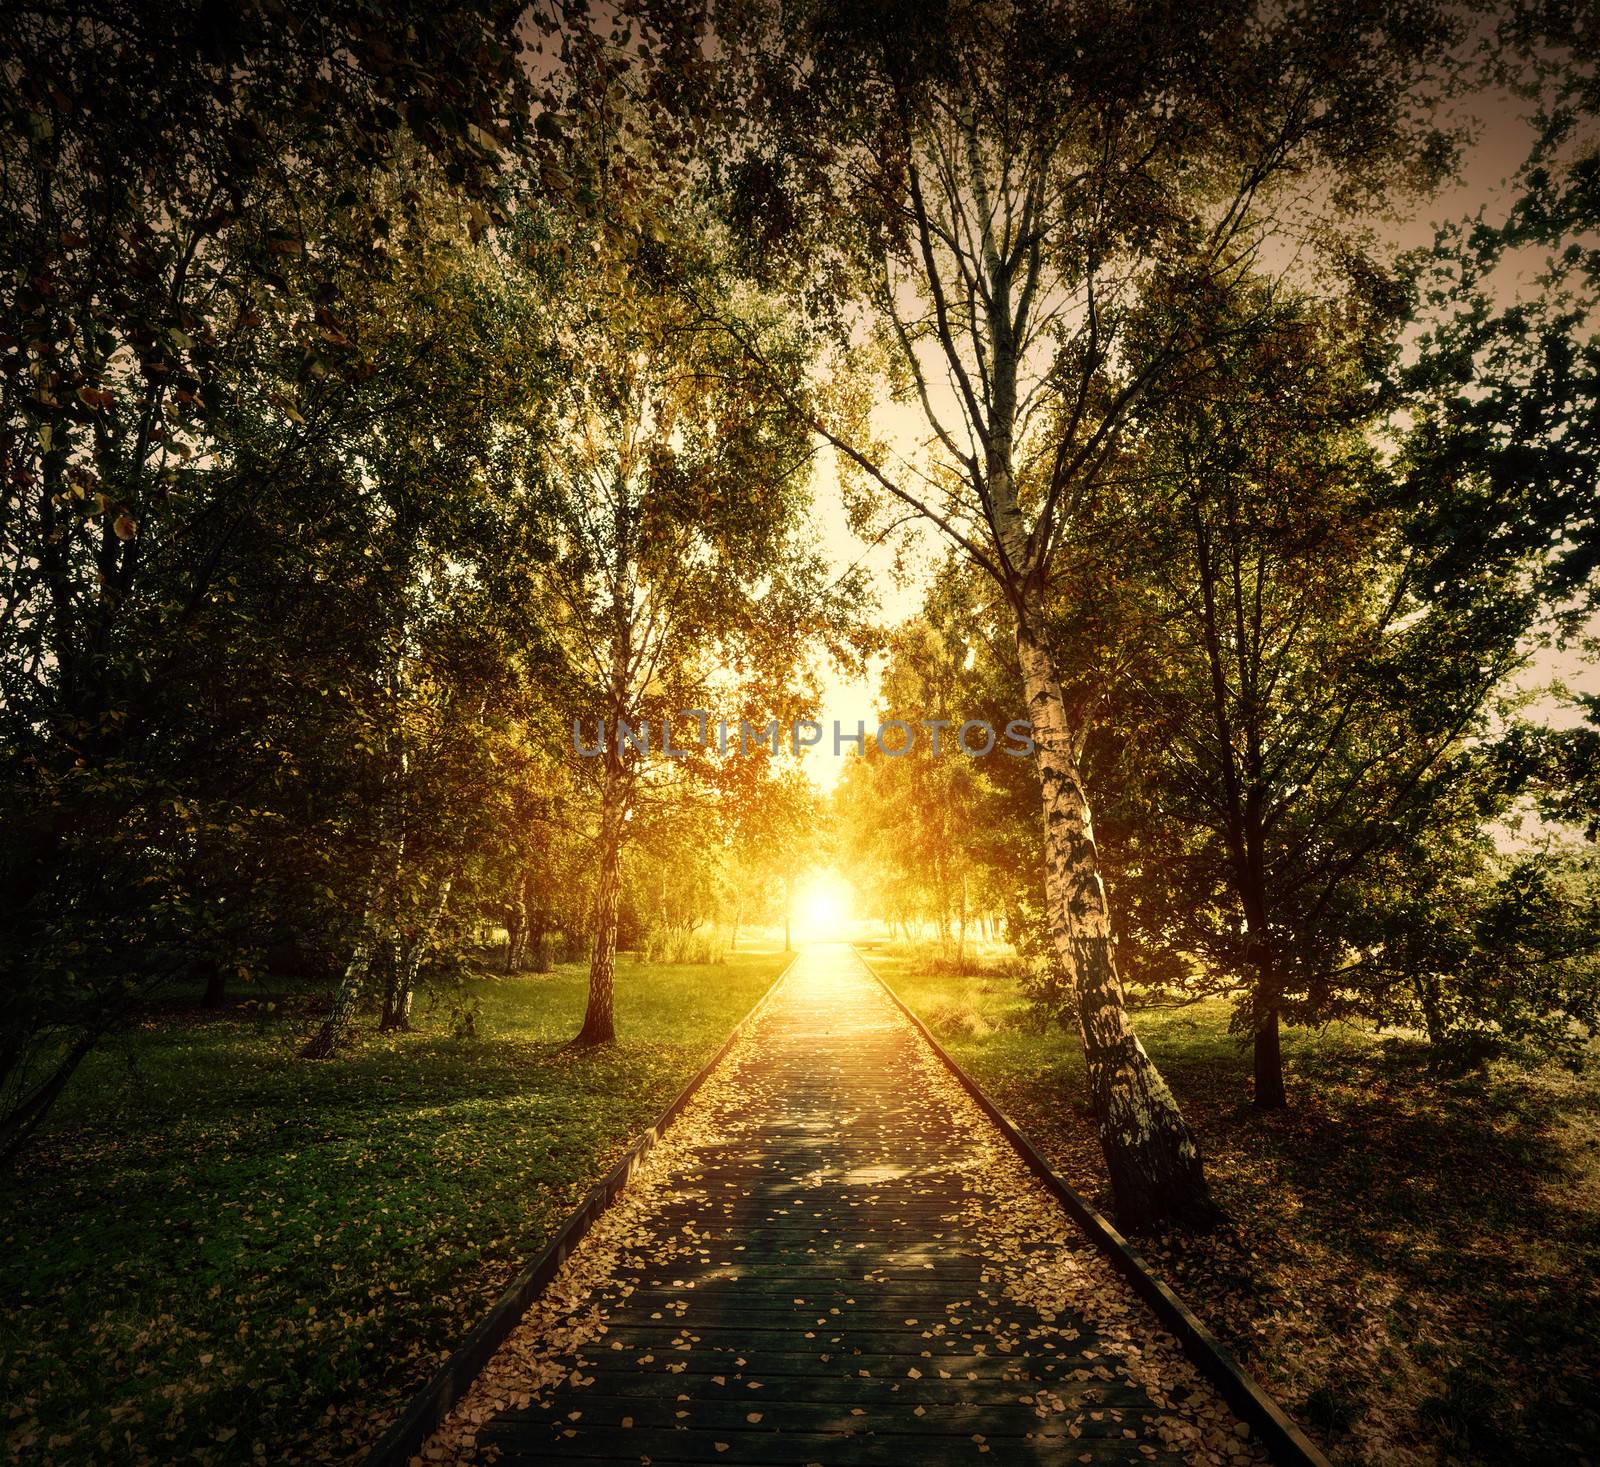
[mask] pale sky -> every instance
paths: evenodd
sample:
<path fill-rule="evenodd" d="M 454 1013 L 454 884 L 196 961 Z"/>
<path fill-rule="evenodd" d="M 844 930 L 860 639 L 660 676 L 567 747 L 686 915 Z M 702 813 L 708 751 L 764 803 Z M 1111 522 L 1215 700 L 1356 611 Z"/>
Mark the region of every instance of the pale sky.
<path fill-rule="evenodd" d="M 914 552 L 904 559 L 911 574 L 902 580 L 894 572 L 894 556 L 886 545 L 868 549 L 849 529 L 836 482 L 832 455 L 830 450 L 817 456 L 813 487 L 812 523 L 816 539 L 829 558 L 837 575 L 858 562 L 871 573 L 879 604 L 878 615 L 884 625 L 894 626 L 917 614 L 942 546 L 942 536 L 930 526 L 910 526 Z M 832 728 L 836 719 L 846 732 L 854 732 L 858 721 L 865 723 L 869 733 L 875 728 L 880 667 L 873 667 L 865 677 L 846 678 L 830 665 L 823 673 L 823 698 L 819 718 L 826 732 L 820 745 L 802 755 L 807 774 L 825 790 L 833 786 L 846 758 L 852 757 L 853 743 L 837 756 L 832 753 Z M 889 405 L 889 410 L 910 430 L 921 424 L 921 415 Z"/>

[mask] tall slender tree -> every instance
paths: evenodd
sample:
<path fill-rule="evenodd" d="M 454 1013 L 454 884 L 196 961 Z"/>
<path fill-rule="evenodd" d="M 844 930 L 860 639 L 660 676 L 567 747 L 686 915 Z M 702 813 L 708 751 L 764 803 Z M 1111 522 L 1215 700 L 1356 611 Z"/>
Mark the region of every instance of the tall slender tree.
<path fill-rule="evenodd" d="M 748 6 L 730 38 L 745 149 L 726 177 L 756 265 L 777 274 L 800 258 L 807 280 L 863 292 L 907 399 L 919 406 L 939 468 L 929 477 L 896 458 L 861 418 L 814 416 L 860 489 L 936 525 L 996 582 L 1013 617 L 1015 653 L 1038 743 L 1052 934 L 1073 986 L 1095 1110 L 1120 1217 L 1130 1227 L 1213 1216 L 1195 1140 L 1127 1017 L 1080 756 L 1089 713 L 1066 699 L 1047 633 L 1057 555 L 1122 444 L 1133 407 L 1197 346 L 1192 332 L 1174 328 L 1129 371 L 1122 336 L 1138 291 L 1200 297 L 1257 264 L 1268 243 L 1336 238 L 1339 220 L 1403 172 L 1426 177 L 1441 157 L 1437 139 L 1408 100 L 1451 41 L 1446 6 L 1390 11 L 1362 0 L 1302 8 L 1219 0 L 1180 7 L 959 2 L 944 4 Z"/>
<path fill-rule="evenodd" d="M 806 663 L 793 627 L 818 624 L 831 595 L 822 563 L 801 541 L 810 453 L 808 430 L 787 404 L 743 381 L 736 347 L 633 262 L 596 236 L 590 266 L 568 273 L 569 298 L 557 332 L 566 377 L 537 500 L 556 551 L 548 569 L 563 608 L 575 700 L 571 718 L 575 757 L 595 784 L 597 880 L 587 1010 L 576 1043 L 601 1045 L 614 1039 L 614 974 L 623 855 L 640 802 L 708 795 L 725 779 L 738 779 L 722 756 L 744 754 L 759 729 L 770 757 L 780 729 L 805 707 L 798 685 Z M 790 377 L 799 381 L 802 361 L 760 299 L 722 302 Z M 718 289 L 715 260 L 705 252 L 697 268 L 704 289 Z M 678 754 L 663 749 L 669 729 Z"/>

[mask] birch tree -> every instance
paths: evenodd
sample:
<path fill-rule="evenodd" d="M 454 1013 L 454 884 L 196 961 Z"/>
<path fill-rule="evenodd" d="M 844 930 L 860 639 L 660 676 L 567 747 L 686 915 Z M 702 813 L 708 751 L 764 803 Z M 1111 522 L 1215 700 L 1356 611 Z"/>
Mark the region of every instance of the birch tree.
<path fill-rule="evenodd" d="M 741 151 L 726 171 L 731 203 L 764 270 L 833 285 L 839 319 L 848 326 L 854 288 L 905 401 L 919 411 L 927 437 L 902 448 L 862 417 L 815 415 L 814 426 L 836 449 L 855 494 L 936 526 L 998 585 L 1014 623 L 1014 649 L 1037 742 L 1053 942 L 1071 980 L 1100 1135 L 1122 1222 L 1135 1228 L 1174 1219 L 1203 1224 L 1213 1216 L 1195 1138 L 1128 1021 L 1080 755 L 1093 710 L 1067 699 L 1047 631 L 1058 554 L 1124 446 L 1131 410 L 1198 345 L 1181 325 L 1144 349 L 1130 371 L 1123 340 L 1136 297 L 1200 298 L 1272 255 L 1308 255 L 1330 240 L 1351 260 L 1341 224 L 1401 174 L 1423 178 L 1443 154 L 1428 120 L 1409 100 L 1451 40 L 1442 6 L 1392 11 L 1355 0 L 1314 7 L 1213 3 L 1168 7 L 989 1 L 933 6 L 820 4 L 759 13 L 739 28 Z"/>
<path fill-rule="evenodd" d="M 566 381 L 540 486 L 540 508 L 552 544 L 551 582 L 562 606 L 571 680 L 574 756 L 593 788 L 597 881 L 587 1009 L 575 1044 L 604 1044 L 615 1038 L 614 982 L 623 857 L 642 802 L 714 798 L 740 776 L 737 757 L 755 753 L 758 733 L 769 756 L 793 717 L 810 710 L 799 685 L 806 658 L 799 631 L 825 621 L 830 592 L 821 562 L 800 541 L 811 452 L 804 422 L 772 394 L 750 390 L 726 336 L 597 239 L 592 264 L 577 278 L 556 336 Z M 722 300 L 790 382 L 798 381 L 800 361 L 758 299 Z"/>

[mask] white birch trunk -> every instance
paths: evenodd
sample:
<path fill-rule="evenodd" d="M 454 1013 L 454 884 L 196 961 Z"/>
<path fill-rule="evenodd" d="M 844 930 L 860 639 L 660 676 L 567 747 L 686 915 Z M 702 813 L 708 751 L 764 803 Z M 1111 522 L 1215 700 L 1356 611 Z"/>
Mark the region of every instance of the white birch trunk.
<path fill-rule="evenodd" d="M 1204 1227 L 1214 1220 L 1197 1145 L 1168 1087 L 1133 1030 L 1116 966 L 1110 916 L 1093 833 L 1090 809 L 1067 720 L 1063 696 L 1047 651 L 1024 622 L 1017 631 L 1017 649 L 1037 747 L 1046 838 L 1046 882 L 1052 942 L 1069 976 L 1094 1110 L 1120 1223 L 1133 1230 L 1173 1221 Z"/>

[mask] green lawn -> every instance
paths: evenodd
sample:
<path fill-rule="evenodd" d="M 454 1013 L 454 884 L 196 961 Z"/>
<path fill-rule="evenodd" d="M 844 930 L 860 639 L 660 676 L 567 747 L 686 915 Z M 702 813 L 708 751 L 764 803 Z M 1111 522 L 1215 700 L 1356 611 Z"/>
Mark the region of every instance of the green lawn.
<path fill-rule="evenodd" d="M 718 966 L 618 966 L 618 1045 L 602 1052 L 562 1053 L 583 1012 L 585 969 L 472 981 L 464 990 L 419 999 L 418 1032 L 394 1037 L 364 1033 L 358 1050 L 326 1063 L 300 1061 L 295 1051 L 316 1022 L 303 1003 L 262 986 L 216 1017 L 177 1004 L 86 1062 L 36 1151 L 0 1188 L 0 1375 L 7 1457 L 28 1463 L 344 1461 L 369 1444 L 581 1197 L 700 1066 L 783 967 L 784 954 L 759 947 Z M 452 1008 L 476 1000 L 476 1038 L 452 1039 Z"/>
<path fill-rule="evenodd" d="M 1139 1240 L 1140 1248 L 1340 1463 L 1547 1463 L 1600 1461 L 1600 1084 L 1595 1073 L 1500 1063 L 1453 1079 L 1428 1072 L 1418 1043 L 1342 1026 L 1285 1035 L 1292 1110 L 1264 1118 L 1249 1107 L 1249 1055 L 1226 1031 L 1226 1009 L 1220 1003 L 1135 1014 L 1137 1030 L 1199 1132 L 1213 1186 L 1232 1226 L 1207 1241 Z M 1080 1190 L 1109 1212 L 1111 1200 L 1087 1108 L 1078 1040 L 1058 1027 L 1035 1033 L 1013 981 L 997 976 L 930 976 L 915 952 L 882 947 L 866 954 L 912 1008 Z"/>

